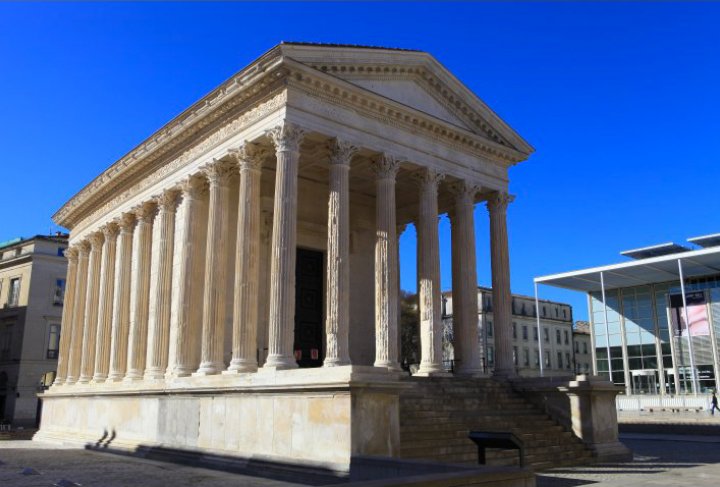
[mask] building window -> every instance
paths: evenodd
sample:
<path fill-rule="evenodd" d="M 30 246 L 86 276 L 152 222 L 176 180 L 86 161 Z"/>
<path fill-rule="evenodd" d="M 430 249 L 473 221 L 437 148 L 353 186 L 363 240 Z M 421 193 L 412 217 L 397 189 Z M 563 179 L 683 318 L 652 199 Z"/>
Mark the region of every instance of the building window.
<path fill-rule="evenodd" d="M 583 342 L 583 354 L 588 354 L 588 349 L 587 342 Z"/>
<path fill-rule="evenodd" d="M 562 352 L 557 352 L 557 363 L 558 369 L 562 369 L 563 367 L 563 361 Z"/>
<path fill-rule="evenodd" d="M 567 310 L 565 309 L 563 309 L 563 318 L 566 319 L 567 319 Z"/>
<path fill-rule="evenodd" d="M 545 342 L 549 342 L 549 332 L 548 328 L 543 328 L 544 340 Z"/>
<path fill-rule="evenodd" d="M 579 344 L 576 340 L 574 343 L 574 350 L 576 354 L 579 353 Z"/>
<path fill-rule="evenodd" d="M 546 367 L 550 367 L 550 353 L 549 351 L 545 351 L 544 362 L 544 366 Z"/>
<path fill-rule="evenodd" d="M 571 369 L 571 362 L 572 362 L 570 357 L 570 353 L 566 353 L 565 355 L 566 359 L 566 367 L 568 370 Z"/>
<path fill-rule="evenodd" d="M 493 325 L 492 321 L 487 321 L 487 336 L 489 337 L 493 337 Z"/>
<path fill-rule="evenodd" d="M 564 330 L 564 341 L 566 345 L 569 345 L 569 335 L 568 330 Z"/>
<path fill-rule="evenodd" d="M 555 307 L 555 315 L 557 319 L 559 316 L 559 311 L 557 307 Z"/>
<path fill-rule="evenodd" d="M 556 330 L 556 342 L 557 344 L 561 344 L 562 343 L 561 336 L 561 332 L 560 330 Z"/>
<path fill-rule="evenodd" d="M 515 322 L 513 322 L 512 327 L 512 333 L 513 339 L 517 339 L 517 327 Z"/>
<path fill-rule="evenodd" d="M 542 311 L 542 316 L 545 317 L 546 315 L 546 306 L 543 306 Z"/>
<path fill-rule="evenodd" d="M 533 338 L 536 343 L 538 340 L 538 332 L 537 327 L 534 327 L 533 330 Z"/>
<path fill-rule="evenodd" d="M 8 296 L 7 307 L 14 307 L 18 306 L 20 293 L 20 278 L 14 278 L 10 280 L 10 284 Z"/>
<path fill-rule="evenodd" d="M 65 279 L 56 279 L 55 286 L 53 301 L 53 304 L 57 305 L 61 305 L 64 303 L 65 285 Z"/>
<path fill-rule="evenodd" d="M 48 346 L 47 351 L 46 358 L 51 359 L 57 359 L 58 357 L 59 346 L 60 332 L 60 325 L 56 324 L 50 324 L 49 329 Z"/>
<path fill-rule="evenodd" d="M 515 345 L 513 348 L 513 361 L 514 365 L 518 366 L 518 349 Z"/>
<path fill-rule="evenodd" d="M 488 365 L 491 366 L 494 364 L 494 350 L 492 346 L 489 346 L 488 349 Z"/>
<path fill-rule="evenodd" d="M 526 347 L 523 351 L 523 360 L 524 366 L 528 367 L 530 364 L 529 350 Z"/>
<path fill-rule="evenodd" d="M 522 333 L 523 335 L 523 340 L 528 340 L 528 329 L 527 325 L 523 325 Z"/>
<path fill-rule="evenodd" d="M 539 367 L 540 361 L 539 351 L 535 349 L 534 353 L 535 359 L 534 363 L 535 367 Z"/>

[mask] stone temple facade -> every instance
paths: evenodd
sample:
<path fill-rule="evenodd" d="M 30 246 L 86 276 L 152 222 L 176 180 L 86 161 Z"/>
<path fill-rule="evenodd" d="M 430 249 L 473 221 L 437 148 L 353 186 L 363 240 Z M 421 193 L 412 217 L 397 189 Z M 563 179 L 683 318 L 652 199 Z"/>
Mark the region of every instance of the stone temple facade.
<path fill-rule="evenodd" d="M 495 309 L 496 375 L 512 375 L 510 288 L 506 210 L 513 197 L 508 194 L 508 168 L 528 157 L 534 149 L 428 53 L 394 49 L 288 43 L 278 45 L 183 112 L 93 180 L 54 215 L 55 222 L 70 229 L 68 276 L 57 379 L 45 394 L 41 428 L 36 439 L 100 444 L 129 449 L 157 446 L 344 469 L 355 455 L 397 456 L 400 438 L 398 400 L 407 381 L 398 364 L 398 236 L 409 223 L 418 229 L 418 275 L 422 357 L 418 376 L 443 375 L 438 214 L 449 213 L 452 227 L 452 287 L 454 291 L 456 375 L 471 376 L 480 373 L 477 321 L 475 204 L 486 203 L 490 222 L 489 251 L 478 258 L 491 258 Z"/>

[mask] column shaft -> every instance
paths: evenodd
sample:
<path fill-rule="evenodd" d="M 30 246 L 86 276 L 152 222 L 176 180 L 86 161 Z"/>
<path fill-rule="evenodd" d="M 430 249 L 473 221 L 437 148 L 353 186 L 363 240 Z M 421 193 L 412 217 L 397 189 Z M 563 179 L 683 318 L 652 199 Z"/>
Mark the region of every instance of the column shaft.
<path fill-rule="evenodd" d="M 68 384 L 76 383 L 79 377 L 81 365 L 85 307 L 87 294 L 87 290 L 90 246 L 87 242 L 81 242 L 78 246 L 78 259 L 73 310 L 73 317 L 71 325 L 71 333 L 68 358 L 68 368 L 66 382 Z"/>
<path fill-rule="evenodd" d="M 103 250 L 103 259 L 99 298 L 100 302 L 98 315 L 94 373 L 93 382 L 103 382 L 107 379 L 109 368 L 109 360 L 111 341 L 111 333 L 116 266 L 116 254 L 117 238 L 119 229 L 116 224 L 111 223 L 103 228 L 105 242 Z"/>
<path fill-rule="evenodd" d="M 65 294 L 63 298 L 63 308 L 57 370 L 54 385 L 59 385 L 64 383 L 67 376 L 71 342 L 74 307 L 74 298 L 77 275 L 78 259 L 78 249 L 73 247 L 68 247 L 64 254 L 68 262 L 65 290 Z"/>
<path fill-rule="evenodd" d="M 384 155 L 372 166 L 376 176 L 376 231 L 375 254 L 375 317 L 376 349 L 374 366 L 398 370 L 398 284 L 397 227 L 396 223 L 395 180 L 400 162 L 388 155 Z"/>
<path fill-rule="evenodd" d="M 514 199 L 506 193 L 496 192 L 487 202 L 490 219 L 490 235 L 493 305 L 494 334 L 495 350 L 495 362 L 494 375 L 500 377 L 510 377 L 516 374 L 512 358 L 512 343 L 511 326 L 512 320 L 511 309 L 512 295 L 511 297 L 508 240 L 506 219 L 507 205 Z"/>
<path fill-rule="evenodd" d="M 463 182 L 452 186 L 455 198 L 453 211 L 451 215 L 452 261 L 453 331 L 454 338 L 455 370 L 462 374 L 480 374 L 482 370 L 480 360 L 478 334 L 478 304 L 475 231 L 474 222 L 474 198 L 479 188 Z"/>
<path fill-rule="evenodd" d="M 90 237 L 91 247 L 89 261 L 88 281 L 85 313 L 83 329 L 83 338 L 81 368 L 78 383 L 88 383 L 92 378 L 94 370 L 95 360 L 97 328 L 101 278 L 103 259 L 103 255 L 106 251 L 103 245 L 103 236 L 101 232 L 97 232 Z"/>
<path fill-rule="evenodd" d="M 203 195 L 207 190 L 205 180 L 199 177 L 191 177 L 184 181 L 182 187 L 182 198 L 184 206 L 183 225 L 184 232 L 182 246 L 178 251 L 181 252 L 178 301 L 176 347 L 175 362 L 172 366 L 171 375 L 178 377 L 188 376 L 197 370 L 199 365 L 203 309 L 201 305 L 203 296 L 205 264 L 206 228 Z"/>
<path fill-rule="evenodd" d="M 146 365 L 144 378 L 154 380 L 163 379 L 168 365 L 169 336 L 170 326 L 173 258 L 174 252 L 175 224 L 175 215 L 178 197 L 178 190 L 170 189 L 158 196 L 157 201 L 159 210 L 158 221 L 160 233 L 157 258 L 158 262 L 158 268 L 156 276 L 155 294 L 156 306 L 154 315 L 148 319 L 148 343 Z"/>
<path fill-rule="evenodd" d="M 297 220 L 297 185 L 300 148 L 303 130 L 287 122 L 268 133 L 275 145 L 277 162 L 275 187 L 272 242 L 269 327 L 269 354 L 265 364 L 266 368 L 295 368 L 297 365 L 293 355 L 295 299 L 296 234 Z"/>
<path fill-rule="evenodd" d="M 128 338 L 130 319 L 131 282 L 132 268 L 133 234 L 135 223 L 134 214 L 124 214 L 119 221 L 120 233 L 117 254 L 117 265 L 115 279 L 113 312 L 111 338 L 110 363 L 108 381 L 118 381 L 123 378 L 127 369 L 127 360 Z"/>
<path fill-rule="evenodd" d="M 336 140 L 331 148 L 328 211 L 328 224 L 326 294 L 327 298 L 326 319 L 326 336 L 327 342 L 324 366 L 338 366 L 350 364 L 349 347 L 349 228 L 349 174 L 351 157 L 357 152 L 357 148 L 343 141 Z"/>
<path fill-rule="evenodd" d="M 131 307 L 131 317 L 128 344 L 127 371 L 125 379 L 130 381 L 142 379 L 145 368 L 149 308 L 150 274 L 152 251 L 153 222 L 156 212 L 155 203 L 145 203 L 136 209 L 137 224 L 135 234 L 135 241 L 133 247 L 133 261 Z"/>
<path fill-rule="evenodd" d="M 225 367 L 223 355 L 224 350 L 227 286 L 227 255 L 228 230 L 230 222 L 230 192 L 229 183 L 234 169 L 225 162 L 216 161 L 203 168 L 209 182 L 209 204 L 206 259 L 204 287 L 203 328 L 201 360 L 197 375 L 210 375 L 220 373 Z"/>
<path fill-rule="evenodd" d="M 419 200 L 418 251 L 419 303 L 421 348 L 421 363 L 418 371 L 418 375 L 432 375 L 445 373 L 442 362 L 442 332 L 440 278 L 438 220 L 438 184 L 444 177 L 430 168 L 417 175 L 420 188 Z"/>
<path fill-rule="evenodd" d="M 269 154 L 259 146 L 254 144 L 246 144 L 234 153 L 240 168 L 237 229 L 234 285 L 233 314 L 232 358 L 228 371 L 232 373 L 253 372 L 257 370 L 257 336 L 259 296 L 260 230 L 260 182 L 263 159 Z"/>

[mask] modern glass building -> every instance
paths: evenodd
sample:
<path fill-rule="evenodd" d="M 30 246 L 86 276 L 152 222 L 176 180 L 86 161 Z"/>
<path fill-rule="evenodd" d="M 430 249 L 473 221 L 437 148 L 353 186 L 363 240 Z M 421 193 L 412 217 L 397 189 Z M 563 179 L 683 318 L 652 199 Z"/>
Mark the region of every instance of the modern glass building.
<path fill-rule="evenodd" d="M 592 342 L 594 373 L 608 376 L 615 384 L 625 386 L 627 394 L 651 394 L 666 395 L 702 393 L 720 389 L 720 374 L 718 340 L 720 332 L 720 234 L 688 239 L 689 245 L 669 243 L 627 251 L 620 254 L 633 259 L 622 263 L 535 278 L 535 283 L 587 292 Z"/>

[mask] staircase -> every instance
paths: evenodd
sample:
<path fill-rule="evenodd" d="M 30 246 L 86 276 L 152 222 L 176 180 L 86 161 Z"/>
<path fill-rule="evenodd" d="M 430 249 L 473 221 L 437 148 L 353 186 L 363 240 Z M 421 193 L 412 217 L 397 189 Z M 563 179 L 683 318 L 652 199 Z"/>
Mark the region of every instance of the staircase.
<path fill-rule="evenodd" d="M 425 459 L 453 463 L 477 464 L 477 447 L 467 436 L 469 431 L 510 431 L 523 441 L 525 449 L 525 464 L 535 470 L 589 463 L 592 455 L 580 440 L 528 402 L 519 394 L 512 391 L 508 385 L 488 379 L 430 378 L 413 377 L 408 379 L 414 386 L 401 394 L 400 402 L 401 457 L 411 459 Z M 488 465 L 518 465 L 518 450 L 506 450 L 486 449 L 486 461 Z"/>

